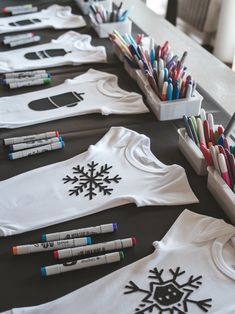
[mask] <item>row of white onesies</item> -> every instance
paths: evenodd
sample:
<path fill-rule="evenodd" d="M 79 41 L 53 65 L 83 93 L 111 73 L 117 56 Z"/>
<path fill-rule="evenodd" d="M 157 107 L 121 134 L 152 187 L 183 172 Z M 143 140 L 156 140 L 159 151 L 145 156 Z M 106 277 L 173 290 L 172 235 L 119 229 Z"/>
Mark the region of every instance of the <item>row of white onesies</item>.
<path fill-rule="evenodd" d="M 56 4 L 50 6 L 47 8 L 35 13 L 25 14 L 2 18 L 0 20 L 0 34 L 10 32 L 25 31 L 37 29 L 50 28 L 60 29 L 77 28 L 86 26 L 86 22 L 82 16 L 72 14 L 71 7 L 67 6 L 61 6 Z"/>
<path fill-rule="evenodd" d="M 118 87 L 117 82 L 117 78 L 115 75 L 91 69 L 84 74 L 78 76 L 73 79 L 67 79 L 63 84 L 50 88 L 39 91 L 19 95 L 0 98 L 0 128 L 15 128 L 54 120 L 73 116 L 99 112 L 105 115 L 112 114 L 135 114 L 149 112 L 143 101 L 141 95 L 134 92 L 128 92 Z"/>
<path fill-rule="evenodd" d="M 0 73 L 25 70 L 44 68 L 61 66 L 62 65 L 77 65 L 87 63 L 106 62 L 106 54 L 105 47 L 101 46 L 91 46 L 91 36 L 80 34 L 74 31 L 69 31 L 56 39 L 52 39 L 49 43 L 4 52 L 0 52 Z"/>
<path fill-rule="evenodd" d="M 190 188 L 184 168 L 177 165 L 166 166 L 157 159 L 150 151 L 150 139 L 133 131 L 122 127 L 112 127 L 97 144 L 89 146 L 87 151 L 67 160 L 30 171 L 0 182 L 0 195 L 4 195 L 0 200 L 0 236 L 7 236 L 24 232 L 99 212 L 106 209 L 134 202 L 137 206 L 162 205 L 172 205 L 196 203 L 199 201 Z"/>
<path fill-rule="evenodd" d="M 153 253 L 138 261 L 116 271 L 84 287 L 53 301 L 38 306 L 19 308 L 5 312 L 5 314 L 82 314 L 145 314 L 178 313 L 201 314 L 205 313 L 220 314 L 235 314 L 235 304 L 234 300 L 235 290 L 235 227 L 226 223 L 222 220 L 194 213 L 188 210 L 184 210 L 162 240 L 152 243 L 155 249 Z"/>

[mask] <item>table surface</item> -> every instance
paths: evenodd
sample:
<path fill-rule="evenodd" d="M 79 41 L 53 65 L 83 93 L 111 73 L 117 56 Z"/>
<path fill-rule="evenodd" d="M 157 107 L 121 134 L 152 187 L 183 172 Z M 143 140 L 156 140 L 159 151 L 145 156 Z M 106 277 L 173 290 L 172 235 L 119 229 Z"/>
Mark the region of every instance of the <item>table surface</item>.
<path fill-rule="evenodd" d="M 113 208 L 85 217 L 26 233 L 1 239 L 0 260 L 0 276 L 2 285 L 0 303 L 0 312 L 15 307 L 35 305 L 53 300 L 104 276 L 149 254 L 153 251 L 152 242 L 161 239 L 186 206 L 152 206 L 137 208 L 135 204 L 128 204 L 117 208 Z M 46 165 L 70 158 L 87 150 L 90 144 L 94 144 L 108 131 L 111 126 L 123 126 L 144 134 L 151 139 L 151 149 L 154 155 L 167 165 L 175 163 L 185 168 L 190 184 L 200 203 L 187 206 L 190 210 L 229 221 L 206 187 L 207 178 L 197 176 L 182 154 L 178 150 L 178 141 L 177 128 L 182 127 L 182 120 L 159 122 L 151 112 L 146 114 L 134 115 L 117 115 L 103 116 L 99 114 L 93 114 L 68 118 L 16 129 L 0 129 L 0 180 L 4 180 L 18 174 Z M 137 237 L 137 247 L 125 250 L 125 258 L 121 263 L 110 264 L 42 279 L 39 274 L 40 266 L 53 264 L 52 254 L 48 253 L 35 254 L 16 257 L 12 255 L 12 246 L 39 242 L 41 234 L 103 224 L 112 222 L 118 223 L 118 231 L 114 234 L 106 234 L 94 237 L 94 243 L 133 236 Z M 59 130 L 65 141 L 66 147 L 62 150 L 12 161 L 7 161 L 7 151 L 3 144 L 3 138 L 44 132 L 52 130 Z M 112 46 L 108 39 L 99 39 L 89 26 L 76 30 L 93 36 L 92 44 L 97 45 L 104 45 L 107 49 L 109 63 L 78 66 L 69 66 L 49 69 L 52 74 L 52 86 L 60 84 L 67 78 L 72 78 L 87 71 L 90 67 L 112 73 L 117 75 L 120 87 L 141 93 L 137 85 L 127 74 L 114 54 Z M 199 91 L 204 97 L 203 106 L 207 111 L 213 111 L 217 123 L 227 124 L 229 115 L 219 107 L 213 99 L 200 86 Z M 51 38 L 55 38 L 66 31 L 46 29 L 35 31 L 43 37 L 41 43 L 48 42 Z M 32 87 L 10 91 L 0 86 L 0 96 L 14 95 L 41 89 L 46 87 Z M 60 5 L 71 5 L 74 13 L 81 13 L 72 0 L 59 0 Z M 40 9 L 56 2 L 51 0 L 41 0 L 37 4 Z M 18 1 L 1 1 L 0 7 L 18 4 Z M 7 48 L 0 44 L 1 51 Z M 26 0 L 21 0 L 21 4 L 29 2 Z"/>

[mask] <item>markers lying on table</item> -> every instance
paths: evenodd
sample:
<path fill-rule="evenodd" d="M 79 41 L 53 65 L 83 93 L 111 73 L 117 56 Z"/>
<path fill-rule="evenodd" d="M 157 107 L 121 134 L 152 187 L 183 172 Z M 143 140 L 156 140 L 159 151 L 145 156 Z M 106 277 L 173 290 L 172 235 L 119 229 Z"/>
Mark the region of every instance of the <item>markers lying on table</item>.
<path fill-rule="evenodd" d="M 115 223 L 109 223 L 111 224 L 106 224 L 98 226 L 83 228 L 68 231 L 58 232 L 50 234 L 43 234 L 42 237 L 42 241 L 50 241 L 67 239 L 71 238 L 75 238 L 83 236 L 94 235 L 106 233 L 115 232 L 117 229 L 117 224 Z"/>
<path fill-rule="evenodd" d="M 151 37 L 148 49 L 144 49 L 142 45 L 143 37 L 137 36 L 136 41 L 130 34 L 120 35 L 115 29 L 112 34 L 108 35 L 110 39 L 123 54 L 126 60 L 131 67 L 137 69 L 141 69 L 142 72 L 146 77 L 150 85 L 154 91 L 162 101 L 183 98 L 189 98 L 193 97 L 196 86 L 195 82 L 187 71 L 187 68 L 184 64 L 187 54 L 186 50 L 183 54 L 181 58 L 171 52 L 171 49 L 167 40 L 162 46 L 158 45 L 154 45 L 154 41 Z"/>
<path fill-rule="evenodd" d="M 65 147 L 65 143 L 62 141 L 58 141 L 60 142 L 57 142 L 41 146 L 33 148 L 27 149 L 21 151 L 13 152 L 8 154 L 8 158 L 9 160 L 13 160 L 21 158 L 26 157 L 37 154 L 40 154 L 45 152 L 59 149 L 63 149 Z"/>
<path fill-rule="evenodd" d="M 83 246 L 82 246 L 75 248 L 58 250 L 54 251 L 54 258 L 56 259 L 60 259 L 73 257 L 91 254 L 101 253 L 111 251 L 132 247 L 136 245 L 136 237 L 131 237 L 133 238 L 129 238 L 100 243 L 89 245 L 89 247 Z"/>
<path fill-rule="evenodd" d="M 7 86 L 11 89 L 24 87 L 31 86 L 42 85 L 46 85 L 50 83 L 51 81 L 51 74 L 44 70 L 41 70 L 37 71 L 31 71 L 15 73 L 8 73 L 4 74 L 4 78 L 2 79 L 2 83 Z"/>
<path fill-rule="evenodd" d="M 41 140 L 42 139 L 46 139 L 54 137 L 58 137 L 59 136 L 59 132 L 57 131 L 52 131 L 50 132 L 49 132 L 37 134 L 30 135 L 18 137 L 8 138 L 4 139 L 4 144 L 7 145 L 15 144 L 19 143 L 23 143 L 31 141 Z"/>
<path fill-rule="evenodd" d="M 120 252 L 108 253 L 103 255 L 92 257 L 87 258 L 75 261 L 68 262 L 63 264 L 59 264 L 43 267 L 42 266 L 40 272 L 42 277 L 44 277 L 70 271 L 86 268 L 111 263 L 118 262 L 124 259 L 124 254 L 122 251 L 118 251 Z"/>
<path fill-rule="evenodd" d="M 9 13 L 13 15 L 21 14 L 32 13 L 38 11 L 38 8 L 33 6 L 32 4 L 24 4 L 26 5 L 14 6 L 9 6 L 2 9 L 2 13 L 6 14 L 10 14 Z"/>
<path fill-rule="evenodd" d="M 27 33 L 16 35 L 5 36 L 3 39 L 3 44 L 8 45 L 6 44 L 11 44 L 9 43 L 16 41 L 17 43 L 17 41 L 31 38 L 35 36 L 35 33 L 31 32 L 30 32 L 28 33 Z"/>
<path fill-rule="evenodd" d="M 92 241 L 90 237 L 86 237 L 82 238 L 79 238 L 71 239 L 56 241 L 47 242 L 32 244 L 26 245 L 16 246 L 12 247 L 13 255 L 19 255 L 35 253 L 40 252 L 49 251 L 57 249 L 62 249 L 79 246 L 90 245 L 91 245 Z"/>
<path fill-rule="evenodd" d="M 10 151 L 13 152 L 15 151 L 22 150 L 30 148 L 39 147 L 37 146 L 42 146 L 53 143 L 58 142 L 62 142 L 63 140 L 61 136 L 57 137 L 55 137 L 47 139 L 44 139 L 36 141 L 32 141 L 24 143 L 14 144 L 9 146 Z"/>

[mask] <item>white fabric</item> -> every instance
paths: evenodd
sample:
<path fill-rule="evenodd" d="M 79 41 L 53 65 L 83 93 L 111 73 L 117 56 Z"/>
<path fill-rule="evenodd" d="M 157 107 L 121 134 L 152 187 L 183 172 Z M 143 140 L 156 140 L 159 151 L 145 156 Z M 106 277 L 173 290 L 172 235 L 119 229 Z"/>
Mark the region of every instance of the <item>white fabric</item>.
<path fill-rule="evenodd" d="M 105 115 L 112 114 L 126 114 L 143 113 L 149 111 L 143 102 L 141 95 L 133 92 L 128 92 L 119 88 L 117 84 L 117 77 L 111 74 L 91 69 L 84 74 L 78 76 L 73 79 L 68 79 L 62 84 L 48 89 L 14 96 L 0 98 L 0 128 L 15 128 L 73 116 L 99 112 Z M 53 109 L 38 111 L 29 107 L 30 102 L 51 97 L 53 103 L 53 96 L 59 95 L 69 92 L 85 93 L 82 96 L 83 100 L 77 102 L 77 105 L 70 107 L 56 107 L 56 103 Z"/>
<path fill-rule="evenodd" d="M 71 7 L 67 6 L 61 6 L 55 4 L 39 12 L 28 14 L 18 15 L 9 17 L 1 18 L 0 21 L 0 34 L 3 33 L 29 30 L 40 29 L 51 27 L 58 29 L 63 29 L 83 27 L 86 26 L 86 22 L 82 16 L 72 14 Z M 17 21 L 26 21 L 31 20 L 33 24 L 21 25 L 17 25 Z M 11 25 L 8 23 L 16 23 L 16 25 Z M 33 19 L 41 20 L 34 22 Z"/>
<path fill-rule="evenodd" d="M 73 219 L 98 212 L 106 209 L 134 202 L 137 206 L 162 205 L 173 205 L 194 203 L 198 202 L 189 185 L 184 169 L 177 165 L 166 166 L 157 159 L 150 151 L 150 141 L 148 137 L 122 127 L 112 127 L 96 145 L 91 145 L 87 151 L 70 159 L 30 171 L 0 182 L 0 230 L 0 236 L 6 236 L 16 234 Z M 80 188 L 78 195 L 75 194 L 76 186 Z M 94 167 L 90 166 L 94 163 Z"/>
<path fill-rule="evenodd" d="M 231 240 L 235 235 L 235 228 L 221 220 L 198 214 L 185 210 L 178 218 L 169 231 L 161 241 L 154 242 L 155 251 L 150 255 L 86 286 L 51 302 L 32 307 L 18 308 L 4 313 L 9 314 L 62 314 L 66 313 L 77 314 L 79 308 L 79 314 L 102 314 L 106 313 L 121 314 L 142 314 L 179 313 L 202 314 L 206 312 L 216 314 L 235 314 L 234 294 L 235 290 L 235 248 Z M 127 294 L 123 292 L 132 292 Z"/>
<path fill-rule="evenodd" d="M 96 47 L 91 45 L 91 36 L 87 35 L 83 35 L 73 31 L 69 31 L 56 39 L 52 39 L 50 43 L 19 49 L 17 49 L 5 52 L 0 52 L 0 73 L 15 71 L 34 69 L 53 67 L 72 64 L 77 65 L 87 63 L 102 62 L 106 62 L 106 52 L 104 47 L 100 46 Z M 50 49 L 64 49 L 67 53 L 63 56 L 51 57 L 33 60 L 28 59 L 24 56 L 28 53 L 38 52 L 47 50 Z"/>

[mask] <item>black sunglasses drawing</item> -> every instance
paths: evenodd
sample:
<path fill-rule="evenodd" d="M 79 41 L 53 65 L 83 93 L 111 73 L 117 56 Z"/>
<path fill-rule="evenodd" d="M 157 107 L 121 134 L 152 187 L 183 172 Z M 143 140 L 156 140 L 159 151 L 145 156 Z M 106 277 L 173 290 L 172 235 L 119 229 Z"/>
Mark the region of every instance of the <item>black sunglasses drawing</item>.
<path fill-rule="evenodd" d="M 50 58 L 54 57 L 65 56 L 65 55 L 70 53 L 73 51 L 66 51 L 63 49 L 49 49 L 45 50 L 39 51 L 28 53 L 27 53 L 23 56 L 27 59 L 32 60 L 36 60 Z"/>
<path fill-rule="evenodd" d="M 14 22 L 9 23 L 10 26 L 24 26 L 38 23 L 43 22 L 39 19 L 27 19 L 25 20 L 21 20 Z"/>
<path fill-rule="evenodd" d="M 49 97 L 35 100 L 29 103 L 28 105 L 30 109 L 37 111 L 42 111 L 56 109 L 62 107 L 72 107 L 76 106 L 80 102 L 84 100 L 85 99 L 81 96 L 85 94 L 86 93 L 79 93 L 72 91 L 73 92 L 69 92 Z"/>

